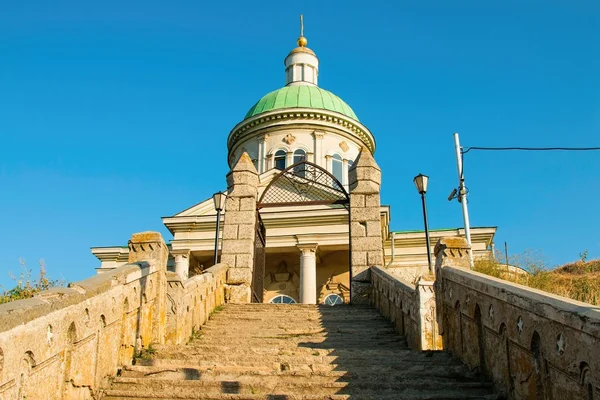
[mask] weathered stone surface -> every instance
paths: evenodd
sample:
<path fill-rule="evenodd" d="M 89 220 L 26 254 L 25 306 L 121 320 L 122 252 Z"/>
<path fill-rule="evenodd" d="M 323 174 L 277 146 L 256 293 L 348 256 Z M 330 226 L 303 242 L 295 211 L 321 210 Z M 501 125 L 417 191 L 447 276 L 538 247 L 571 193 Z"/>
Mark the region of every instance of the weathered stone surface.
<path fill-rule="evenodd" d="M 354 194 L 350 195 L 350 202 L 351 208 L 358 207 L 363 208 L 361 207 L 365 207 L 365 195 L 359 194 Z"/>
<path fill-rule="evenodd" d="M 250 303 L 251 299 L 251 291 L 250 286 L 243 284 L 239 285 L 226 285 L 225 289 L 227 302 L 230 303 L 239 304 Z"/>
<path fill-rule="evenodd" d="M 372 237 L 377 237 L 381 238 L 382 236 L 382 230 L 381 221 L 379 220 L 377 221 L 367 221 L 366 224 L 366 232 L 367 236 Z"/>
<path fill-rule="evenodd" d="M 253 241 L 254 241 L 256 233 L 256 229 L 254 225 L 239 225 L 238 232 L 238 239 L 249 239 Z"/>
<path fill-rule="evenodd" d="M 353 264 L 352 269 L 352 281 L 355 282 L 355 281 L 362 282 L 370 283 L 371 281 L 370 271 L 370 267 L 366 266 L 354 266 Z"/>
<path fill-rule="evenodd" d="M 373 236 L 371 237 L 352 237 L 352 251 L 357 251 L 361 252 L 366 251 L 372 251 L 374 252 L 382 249 L 382 240 L 380 236 Z"/>
<path fill-rule="evenodd" d="M 351 222 L 380 221 L 380 208 L 370 207 L 361 208 L 355 207 L 357 208 L 351 208 L 351 219 L 350 217 Z"/>
<path fill-rule="evenodd" d="M 230 225 L 228 224 L 223 226 L 223 230 L 222 237 L 225 240 L 234 240 L 238 238 L 238 229 L 239 225 L 235 224 L 236 225 Z"/>
<path fill-rule="evenodd" d="M 229 268 L 227 275 L 227 284 L 245 284 L 250 285 L 252 278 L 252 270 L 249 268 Z"/>
<path fill-rule="evenodd" d="M 353 250 L 351 255 L 352 265 L 355 266 L 367 266 L 367 252 L 365 251 L 355 251 Z"/>
<path fill-rule="evenodd" d="M 208 316 L 203 316 L 204 310 L 211 310 L 224 301 L 223 284 L 227 267 L 218 265 L 210 268 L 206 273 L 184 281 L 174 272 L 166 272 L 166 247 L 159 233 L 143 232 L 132 236 L 129 242 L 131 263 L 85 280 L 73 283 L 70 288 L 58 288 L 41 292 L 33 298 L 0 305 L 0 399 L 91 399 L 100 397 L 100 386 L 107 377 L 114 376 L 122 366 L 131 364 L 133 356 L 154 343 L 182 343 L 188 339 L 193 329 L 198 329 Z M 170 310 L 166 315 L 161 313 L 161 308 Z"/>
<path fill-rule="evenodd" d="M 228 211 L 225 215 L 225 225 L 254 225 L 256 217 L 255 211 Z"/>
<path fill-rule="evenodd" d="M 372 290 L 372 286 L 371 283 L 354 281 L 350 284 L 352 284 L 351 300 L 352 304 L 369 304 Z"/>
<path fill-rule="evenodd" d="M 363 223 L 355 221 L 350 223 L 351 233 L 352 237 L 356 238 L 365 237 L 367 236 L 366 229 L 366 223 Z"/>
<path fill-rule="evenodd" d="M 383 256 L 382 252 L 378 251 L 369 251 L 367 257 L 369 266 L 383 266 Z"/>

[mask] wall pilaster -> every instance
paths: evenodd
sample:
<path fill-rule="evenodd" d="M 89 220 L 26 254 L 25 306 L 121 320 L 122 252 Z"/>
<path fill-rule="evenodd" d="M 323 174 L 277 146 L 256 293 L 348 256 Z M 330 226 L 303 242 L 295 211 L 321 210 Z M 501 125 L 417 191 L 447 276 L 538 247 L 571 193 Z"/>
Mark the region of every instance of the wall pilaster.
<path fill-rule="evenodd" d="M 156 232 L 149 231 L 133 234 L 128 243 L 129 251 L 128 259 L 129 263 L 136 263 L 143 262 L 149 264 L 149 274 L 155 273 L 156 281 L 154 282 L 143 280 L 143 285 L 151 285 L 156 288 L 156 301 L 154 302 L 152 316 L 152 342 L 163 344 L 165 340 L 166 326 L 166 299 L 167 285 L 166 278 L 168 254 L 168 249 L 160 233 Z"/>

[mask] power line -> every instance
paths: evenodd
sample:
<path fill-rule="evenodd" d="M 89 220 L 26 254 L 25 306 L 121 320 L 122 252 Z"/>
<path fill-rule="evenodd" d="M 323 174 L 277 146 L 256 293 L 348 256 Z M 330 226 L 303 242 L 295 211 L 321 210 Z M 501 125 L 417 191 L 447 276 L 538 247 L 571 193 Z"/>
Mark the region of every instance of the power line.
<path fill-rule="evenodd" d="M 600 150 L 600 147 L 469 147 L 462 151 L 462 155 L 472 150 L 493 151 L 596 151 Z"/>

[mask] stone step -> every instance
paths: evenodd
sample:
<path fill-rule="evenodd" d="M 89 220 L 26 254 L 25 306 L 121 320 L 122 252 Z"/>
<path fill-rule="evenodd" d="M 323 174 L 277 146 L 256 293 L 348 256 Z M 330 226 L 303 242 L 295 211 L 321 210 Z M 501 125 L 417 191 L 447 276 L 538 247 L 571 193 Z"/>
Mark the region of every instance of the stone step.
<path fill-rule="evenodd" d="M 133 366 L 123 367 L 120 376 L 115 378 L 103 398 L 115 400 L 133 399 L 306 400 L 328 399 L 332 400 L 453 399 L 495 399 L 491 385 L 483 381 L 458 360 L 443 352 L 415 352 L 407 348 L 405 339 L 397 334 L 391 323 L 382 317 L 371 306 L 346 306 L 249 304 L 239 305 L 228 304 L 211 315 L 207 324 L 195 334 L 189 344 L 177 346 L 155 345 L 155 353 L 149 358 L 137 358 Z"/>
<path fill-rule="evenodd" d="M 419 390 L 422 394 L 429 393 L 442 393 L 446 391 L 460 391 L 477 395 L 484 395 L 489 393 L 491 384 L 483 382 L 455 382 L 451 383 L 420 379 L 396 382 L 367 381 L 335 382 L 326 382 L 322 383 L 302 381 L 290 383 L 275 380 L 271 382 L 260 379 L 255 379 L 249 382 L 231 381 L 175 380 L 144 378 L 130 378 L 118 377 L 113 380 L 112 389 L 117 390 L 126 390 L 135 387 L 140 392 L 146 392 L 153 393 L 166 392 L 173 395 L 204 394 L 218 394 L 222 393 L 247 395 L 248 394 L 285 394 L 290 393 L 312 395 L 324 395 L 349 394 L 358 396 L 363 392 L 366 396 L 370 393 L 393 394 L 401 397 L 403 393 Z"/>
<path fill-rule="evenodd" d="M 262 342 L 266 346 L 274 346 L 284 348 L 295 347 L 302 347 L 320 349 L 328 349 L 333 350 L 347 348 L 363 348 L 367 349 L 380 348 L 388 346 L 391 348 L 405 348 L 406 344 L 404 339 L 398 336 L 365 338 L 347 336 L 327 337 L 323 336 L 317 337 L 310 337 L 302 336 L 290 337 L 276 336 L 264 337 L 256 336 L 247 338 L 225 337 L 204 337 L 198 338 L 191 342 L 191 346 L 206 344 L 225 346 L 250 347 L 260 346 Z"/>
<path fill-rule="evenodd" d="M 256 355 L 292 355 L 296 354 L 315 355 L 328 355 L 342 357 L 349 355 L 356 354 L 371 356 L 402 356 L 413 352 L 403 343 L 391 346 L 383 346 L 356 348 L 352 347 L 337 348 L 333 347 L 329 348 L 320 348 L 316 346 L 306 346 L 300 347 L 295 344 L 288 346 L 264 345 L 246 346 L 242 347 L 229 345 L 220 345 L 208 343 L 194 343 L 184 346 L 155 346 L 156 353 L 156 357 L 183 352 L 196 354 L 199 356 L 206 354 L 233 354 Z"/>
<path fill-rule="evenodd" d="M 466 372 L 463 365 L 459 365 L 453 360 L 440 360 L 436 362 L 416 359 L 410 359 L 378 364 L 371 362 L 367 359 L 358 359 L 351 361 L 325 363 L 311 360 L 296 360 L 292 358 L 277 360 L 265 360 L 259 359 L 251 360 L 245 359 L 224 361 L 220 360 L 210 360 L 202 359 L 161 358 L 153 359 L 136 360 L 136 365 L 147 366 L 155 366 L 177 368 L 191 368 L 219 370 L 231 370 L 244 371 L 250 369 L 262 371 L 281 371 L 304 372 L 327 371 L 350 371 L 358 373 L 368 370 L 379 370 L 383 373 L 392 371 L 419 370 L 426 372 L 428 368 L 448 368 L 455 367 L 459 371 Z"/>
<path fill-rule="evenodd" d="M 367 396 L 363 395 L 359 398 L 354 395 L 305 395 L 287 394 L 251 395 L 229 394 L 200 394 L 196 393 L 186 396 L 178 395 L 176 398 L 173 394 L 151 393 L 143 395 L 131 389 L 126 390 L 106 390 L 102 399 L 109 400 L 128 400 L 132 399 L 143 400 L 154 400 L 158 399 L 167 400 L 185 399 L 204 400 L 399 400 L 398 396 L 394 394 L 388 395 L 375 394 Z M 440 395 L 435 395 L 416 393 L 403 393 L 401 400 L 499 400 L 498 396 L 493 394 L 481 395 L 469 395 L 462 392 L 453 392 L 447 391 Z"/>
<path fill-rule="evenodd" d="M 426 375 L 427 380 L 433 379 L 437 382 L 460 382 L 476 380 L 477 376 L 466 371 L 464 367 L 414 366 L 404 370 L 394 370 L 386 367 L 382 368 L 371 368 L 360 371 L 318 371 L 314 372 L 298 371 L 269 371 L 248 369 L 244 370 L 215 370 L 208 368 L 180 367 L 150 366 L 140 366 L 136 365 L 123 368 L 120 376 L 130 378 L 142 378 L 149 377 L 153 379 L 182 380 L 236 381 L 247 382 L 260 378 L 266 382 L 292 382 L 303 381 L 318 382 L 351 381 L 368 380 L 373 382 L 380 381 L 390 381 L 397 382 L 409 380 L 413 381 L 421 379 Z"/>

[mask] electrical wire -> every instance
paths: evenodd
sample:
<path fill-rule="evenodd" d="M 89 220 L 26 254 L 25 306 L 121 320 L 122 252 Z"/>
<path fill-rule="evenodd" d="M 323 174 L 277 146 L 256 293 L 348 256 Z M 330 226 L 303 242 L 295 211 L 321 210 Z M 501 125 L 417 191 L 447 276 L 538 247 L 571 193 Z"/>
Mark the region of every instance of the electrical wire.
<path fill-rule="evenodd" d="M 465 154 L 471 150 L 494 151 L 596 151 L 600 150 L 600 147 L 468 147 L 460 153 Z"/>

